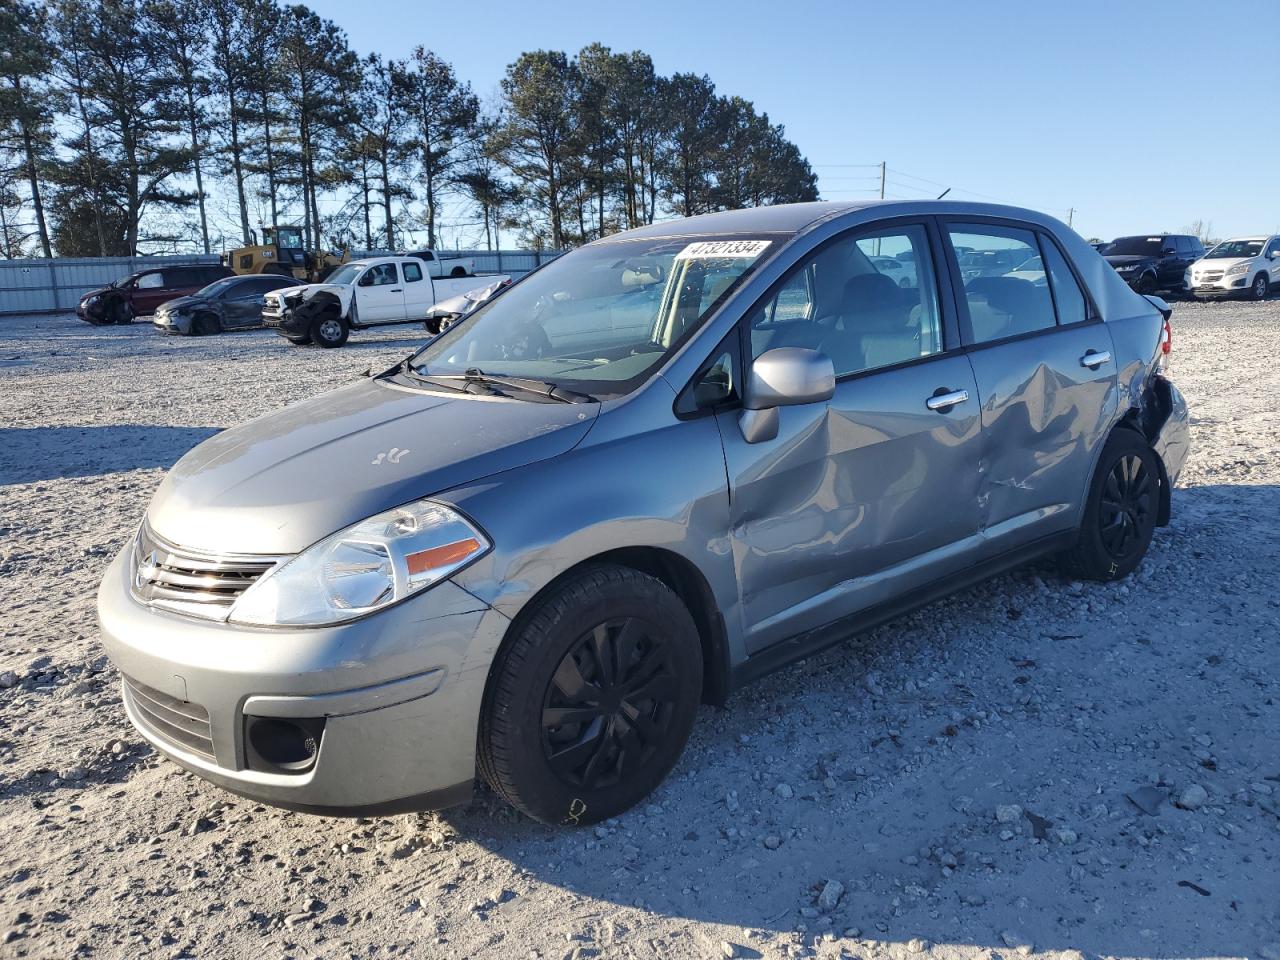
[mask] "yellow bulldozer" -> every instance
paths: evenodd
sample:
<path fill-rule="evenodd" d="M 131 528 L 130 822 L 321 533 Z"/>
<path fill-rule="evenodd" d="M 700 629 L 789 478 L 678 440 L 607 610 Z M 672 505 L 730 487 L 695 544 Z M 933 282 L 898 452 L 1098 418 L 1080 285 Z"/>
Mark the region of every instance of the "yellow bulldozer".
<path fill-rule="evenodd" d="M 309 282 L 320 282 L 339 265 L 350 260 L 349 250 L 344 250 L 340 254 L 311 252 L 305 249 L 302 228 L 297 226 L 262 226 L 262 243 L 231 250 L 223 255 L 223 261 L 236 275 L 259 274 L 273 274 L 292 277 Z"/>

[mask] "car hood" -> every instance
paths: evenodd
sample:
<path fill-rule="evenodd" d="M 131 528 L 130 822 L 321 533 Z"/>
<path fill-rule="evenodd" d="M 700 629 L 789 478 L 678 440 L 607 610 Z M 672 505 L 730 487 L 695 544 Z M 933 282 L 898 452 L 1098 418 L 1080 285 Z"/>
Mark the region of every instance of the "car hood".
<path fill-rule="evenodd" d="M 84 302 L 95 296 L 100 296 L 110 291 L 116 289 L 105 285 L 104 287 L 93 289 L 81 295 L 80 302 Z"/>
<path fill-rule="evenodd" d="M 534 402 L 487 396 L 438 394 L 398 388 L 376 378 L 334 390 L 219 433 L 184 455 L 166 476 L 148 508 L 148 522 L 156 534 L 182 547 L 215 553 L 292 554 L 336 531 L 386 509 L 466 483 L 568 452 L 586 435 L 598 415 L 599 405 Z"/>
<path fill-rule="evenodd" d="M 1114 267 L 1119 266 L 1135 265 L 1155 262 L 1155 258 L 1149 256 L 1137 255 L 1110 255 L 1103 258 Z"/>
<path fill-rule="evenodd" d="M 181 313 L 200 305 L 208 303 L 206 298 L 194 296 L 183 296 L 162 303 L 156 312 L 177 313 Z"/>
<path fill-rule="evenodd" d="M 1223 258 L 1202 258 L 1194 263 L 1194 267 L 1198 269 L 1204 269 L 1208 268 L 1225 270 L 1233 266 L 1243 263 L 1247 263 L 1258 258 L 1250 257 L 1225 257 Z"/>

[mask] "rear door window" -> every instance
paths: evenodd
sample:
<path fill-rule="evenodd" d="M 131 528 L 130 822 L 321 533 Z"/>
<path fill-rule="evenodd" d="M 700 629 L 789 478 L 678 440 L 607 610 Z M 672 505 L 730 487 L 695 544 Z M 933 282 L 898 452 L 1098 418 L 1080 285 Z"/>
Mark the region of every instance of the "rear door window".
<path fill-rule="evenodd" d="M 1040 252 L 1036 236 L 1031 230 L 990 224 L 947 223 L 946 227 L 953 247 L 957 252 L 957 264 L 964 294 L 961 321 L 968 342 L 978 344 L 996 341 L 1052 328 L 1056 325 L 1054 306 L 1043 264 L 1037 260 Z"/>
<path fill-rule="evenodd" d="M 1088 317 L 1087 303 L 1080 287 L 1064 256 L 1053 241 L 1044 235 L 1040 235 L 1044 262 L 1046 262 L 1056 308 L 1058 324 L 1065 325 L 1084 322 Z"/>
<path fill-rule="evenodd" d="M 420 264 L 412 261 L 402 262 L 404 278 L 406 283 L 412 283 L 421 281 L 423 277 L 422 269 Z"/>

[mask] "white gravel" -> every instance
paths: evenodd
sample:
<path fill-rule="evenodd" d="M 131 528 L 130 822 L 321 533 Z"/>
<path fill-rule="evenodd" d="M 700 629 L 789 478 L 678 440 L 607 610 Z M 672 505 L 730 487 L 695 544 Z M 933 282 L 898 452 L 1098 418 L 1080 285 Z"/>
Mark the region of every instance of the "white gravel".
<path fill-rule="evenodd" d="M 326 820 L 269 809 L 219 791 L 156 756 L 124 722 L 115 675 L 95 642 L 94 591 L 106 561 L 128 538 L 166 467 L 213 431 L 392 363 L 423 337 L 412 327 L 358 337 L 344 350 L 295 349 L 265 331 L 199 340 L 162 340 L 147 326 L 95 329 L 70 318 L 0 319 L 0 836 L 0 956 L 43 957 L 866 957 L 1280 957 L 1280 411 L 1280 302 L 1176 306 L 1173 376 L 1192 404 L 1194 450 L 1174 499 L 1174 518 L 1134 578 L 1111 586 L 1065 582 L 1048 567 L 1024 570 L 960 594 L 755 684 L 719 712 L 704 710 L 682 763 L 647 804 L 615 822 L 585 831 L 552 830 L 526 822 L 483 790 L 469 809 L 377 820 Z"/>

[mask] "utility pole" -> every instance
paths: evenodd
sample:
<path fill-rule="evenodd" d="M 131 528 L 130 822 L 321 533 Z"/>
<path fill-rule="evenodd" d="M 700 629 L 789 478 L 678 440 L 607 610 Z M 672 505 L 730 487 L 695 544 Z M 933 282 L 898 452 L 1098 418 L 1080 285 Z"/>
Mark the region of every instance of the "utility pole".
<path fill-rule="evenodd" d="M 879 195 L 881 200 L 885 200 L 886 182 L 886 161 L 882 161 L 880 165 L 880 188 Z"/>
<path fill-rule="evenodd" d="M 1069 209 L 1068 224 L 1069 228 L 1073 226 L 1074 207 Z"/>

